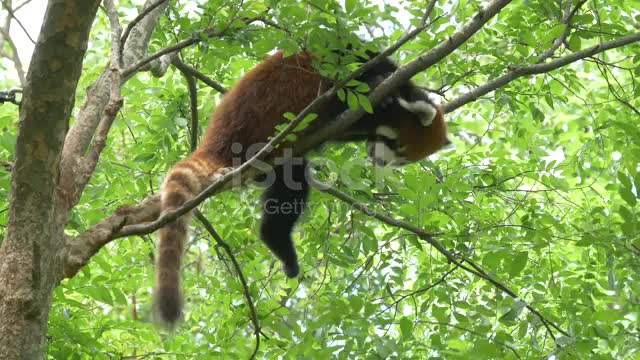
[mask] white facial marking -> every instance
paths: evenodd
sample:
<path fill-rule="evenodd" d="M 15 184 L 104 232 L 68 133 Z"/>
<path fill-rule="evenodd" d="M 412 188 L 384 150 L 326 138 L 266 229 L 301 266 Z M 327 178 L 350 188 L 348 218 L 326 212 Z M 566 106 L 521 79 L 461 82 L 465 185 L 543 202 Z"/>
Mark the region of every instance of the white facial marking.
<path fill-rule="evenodd" d="M 396 97 L 400 105 L 407 110 L 414 113 L 422 114 L 420 121 L 423 127 L 427 127 L 431 125 L 437 113 L 437 109 L 431 104 L 425 101 L 420 100 L 413 102 L 409 102 L 405 100 L 401 97 Z"/>
<path fill-rule="evenodd" d="M 376 165 L 381 166 L 385 166 L 393 163 L 397 159 L 395 152 L 383 142 L 379 141 L 374 143 L 372 157 Z"/>
<path fill-rule="evenodd" d="M 437 109 L 429 104 L 428 103 L 427 109 L 424 111 L 423 116 L 421 119 L 421 124 L 425 127 L 431 126 L 435 118 L 437 113 Z"/>
<path fill-rule="evenodd" d="M 396 130 L 390 127 L 385 125 L 380 125 L 382 126 L 378 126 L 376 130 L 376 134 L 391 140 L 394 140 L 398 138 L 398 134 Z"/>

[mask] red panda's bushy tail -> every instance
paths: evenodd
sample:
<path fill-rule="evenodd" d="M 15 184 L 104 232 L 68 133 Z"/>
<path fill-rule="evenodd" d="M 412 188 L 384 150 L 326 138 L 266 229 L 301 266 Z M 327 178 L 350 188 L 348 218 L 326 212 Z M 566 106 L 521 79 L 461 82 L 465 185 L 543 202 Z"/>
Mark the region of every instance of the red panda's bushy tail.
<path fill-rule="evenodd" d="M 187 236 L 187 231 L 192 215 L 188 213 L 161 228 L 158 233 L 158 243 L 156 257 L 156 270 L 154 292 L 154 309 L 162 322 L 171 327 L 181 316 L 183 303 L 180 278 L 181 261 Z M 161 193 L 161 209 L 162 213 L 181 207 L 184 203 L 194 197 L 207 186 L 210 175 L 221 167 L 197 153 L 177 163 L 168 173 L 162 186 Z"/>

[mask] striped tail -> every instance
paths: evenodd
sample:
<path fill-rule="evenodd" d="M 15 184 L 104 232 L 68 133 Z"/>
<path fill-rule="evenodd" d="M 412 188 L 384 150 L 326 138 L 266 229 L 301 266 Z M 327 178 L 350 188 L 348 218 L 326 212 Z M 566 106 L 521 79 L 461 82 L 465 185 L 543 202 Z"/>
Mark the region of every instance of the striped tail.
<path fill-rule="evenodd" d="M 191 213 L 188 213 L 161 228 L 158 233 L 158 245 L 156 257 L 156 269 L 154 293 L 154 308 L 161 321 L 169 327 L 173 327 L 176 321 L 181 318 L 183 302 L 180 279 L 181 261 L 187 236 L 187 231 L 191 218 Z M 175 164 L 167 175 L 161 189 L 161 209 L 162 213 L 179 208 L 187 201 L 193 198 L 208 185 L 209 176 L 221 167 L 216 165 L 205 158 L 195 154 Z"/>

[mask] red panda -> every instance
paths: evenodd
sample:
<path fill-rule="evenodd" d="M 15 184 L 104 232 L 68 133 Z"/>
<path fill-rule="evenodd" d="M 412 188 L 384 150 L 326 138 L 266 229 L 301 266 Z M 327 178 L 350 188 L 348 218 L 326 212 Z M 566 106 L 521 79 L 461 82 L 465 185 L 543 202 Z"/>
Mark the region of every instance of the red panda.
<path fill-rule="evenodd" d="M 205 188 L 212 174 L 222 168 L 237 165 L 237 148 L 247 149 L 253 144 L 266 142 L 274 133 L 276 126 L 285 122 L 283 114 L 287 112 L 299 113 L 332 83 L 317 73 L 312 65 L 312 56 L 305 52 L 285 57 L 282 52 L 277 52 L 253 68 L 225 95 L 212 114 L 202 141 L 193 154 L 175 164 L 166 177 L 161 190 L 161 212 L 178 208 Z M 408 81 L 393 95 L 374 108 L 374 113 L 366 115 L 350 128 L 347 136 L 337 136 L 335 141 L 367 141 L 367 154 L 376 165 L 400 165 L 417 161 L 437 151 L 447 144 L 446 129 L 442 111 L 429 99 L 428 94 Z M 154 296 L 154 305 L 162 321 L 172 325 L 181 316 L 182 300 L 180 278 L 181 260 L 191 216 L 186 215 L 159 229 Z M 291 233 L 301 211 L 283 213 L 268 211 L 264 205 L 260 231 L 261 239 L 282 263 L 285 274 L 289 277 L 298 276 L 299 267 Z M 305 204 L 310 189 L 306 177 L 306 162 L 303 158 L 300 162 L 276 165 L 272 171 L 274 181 L 267 187 L 262 198 L 263 204 L 270 202 Z M 386 59 L 358 79 L 373 88 L 398 68 L 391 60 Z M 337 97 L 318 113 L 318 117 L 298 138 L 345 110 L 345 106 Z"/>

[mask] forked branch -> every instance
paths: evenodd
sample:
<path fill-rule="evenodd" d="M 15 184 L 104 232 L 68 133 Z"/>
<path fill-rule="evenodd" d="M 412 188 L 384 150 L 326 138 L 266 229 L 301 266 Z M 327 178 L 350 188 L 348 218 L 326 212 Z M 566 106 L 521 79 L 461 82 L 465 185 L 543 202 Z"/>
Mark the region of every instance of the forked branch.
<path fill-rule="evenodd" d="M 569 64 L 608 50 L 620 47 L 640 41 L 640 31 L 617 39 L 608 41 L 580 51 L 558 58 L 546 63 L 538 64 L 533 64 L 508 71 L 507 73 L 492 80 L 445 104 L 444 108 L 445 112 L 451 112 L 499 88 L 503 87 L 512 81 L 524 76 L 545 73 L 552 71 L 565 66 Z"/>

